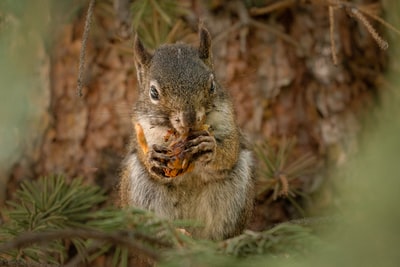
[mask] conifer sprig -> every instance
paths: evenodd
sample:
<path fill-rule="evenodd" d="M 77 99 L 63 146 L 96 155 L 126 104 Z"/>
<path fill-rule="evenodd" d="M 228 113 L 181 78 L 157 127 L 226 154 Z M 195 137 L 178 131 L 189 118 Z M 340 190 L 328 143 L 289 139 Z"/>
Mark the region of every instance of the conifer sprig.
<path fill-rule="evenodd" d="M 151 257 L 158 256 L 151 248 L 171 247 L 183 241 L 178 239 L 179 235 L 175 234 L 175 226 L 171 223 L 156 217 L 148 212 L 135 209 L 122 210 L 111 207 L 100 209 L 100 205 L 104 205 L 107 198 L 98 186 L 86 185 L 78 178 L 73 180 L 70 184 L 66 183 L 64 178 L 59 176 L 41 178 L 37 181 L 32 182 L 28 181 L 22 183 L 21 188 L 16 191 L 15 200 L 8 202 L 10 210 L 4 214 L 8 222 L 0 228 L 0 258 L 23 259 L 28 262 L 65 263 L 70 256 L 68 252 L 70 248 L 66 240 L 70 240 L 73 246 L 82 260 L 88 261 L 95 255 L 103 254 L 109 251 L 114 247 L 121 253 L 115 255 L 115 263 L 123 262 L 127 249 L 135 248 L 139 252 Z M 99 240 L 105 244 L 90 253 L 89 252 Z"/>
<path fill-rule="evenodd" d="M 16 193 L 16 200 L 9 202 L 9 211 L 5 213 L 6 223 L 0 226 L 0 262 L 14 263 L 30 265 L 43 264 L 74 266 L 83 261 L 89 262 L 101 255 L 109 255 L 112 259 L 113 266 L 128 266 L 130 255 L 143 255 L 151 259 L 167 265 L 171 263 L 177 264 L 183 260 L 190 264 L 204 261 L 206 257 L 217 257 L 230 262 L 236 257 L 254 254 L 277 255 L 294 250 L 299 252 L 298 245 L 302 240 L 307 243 L 312 235 L 308 229 L 300 226 L 286 225 L 280 225 L 265 232 L 258 233 L 248 232 L 240 236 L 220 242 L 193 239 L 181 233 L 177 228 L 189 226 L 194 227 L 193 223 L 178 221 L 173 222 L 162 219 L 149 212 L 132 208 L 128 209 L 123 209 L 107 206 L 105 193 L 97 186 L 85 185 L 81 179 L 75 179 L 70 183 L 66 183 L 64 177 L 54 176 L 31 182 L 27 180 Z M 194 255 L 205 255 L 199 258 L 191 257 Z M 74 250 L 78 251 L 71 254 Z"/>
<path fill-rule="evenodd" d="M 259 179 L 259 189 L 258 193 L 261 194 L 272 190 L 272 200 L 276 200 L 279 196 L 288 197 L 294 197 L 298 193 L 299 179 L 301 176 L 309 174 L 315 171 L 316 159 L 311 153 L 307 153 L 295 158 L 293 155 L 293 149 L 295 144 L 295 140 L 289 140 L 285 139 L 276 147 L 268 143 L 258 147 L 256 150 L 261 163 Z"/>

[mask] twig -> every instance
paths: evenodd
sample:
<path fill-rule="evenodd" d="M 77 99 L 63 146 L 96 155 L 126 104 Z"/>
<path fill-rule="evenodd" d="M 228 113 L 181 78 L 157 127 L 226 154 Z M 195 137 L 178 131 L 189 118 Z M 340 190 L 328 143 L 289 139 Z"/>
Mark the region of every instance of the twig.
<path fill-rule="evenodd" d="M 48 232 L 40 232 L 24 234 L 12 240 L 2 244 L 0 244 L 0 252 L 5 252 L 14 249 L 26 247 L 33 243 L 45 243 L 50 242 L 53 240 L 79 238 L 93 239 L 105 241 L 127 247 L 128 249 L 135 250 L 147 256 L 156 261 L 160 259 L 160 255 L 143 246 L 143 245 L 135 241 L 135 238 L 143 239 L 143 235 L 133 233 L 130 235 L 125 232 L 111 233 L 107 233 L 93 230 L 73 229 L 67 229 L 65 230 L 60 230 Z M 168 246 L 170 245 L 157 240 L 156 243 Z M 146 237 L 147 241 L 152 238 Z"/>
<path fill-rule="evenodd" d="M 286 8 L 296 3 L 298 1 L 296 0 L 282 0 L 284 1 L 279 1 L 275 3 L 271 4 L 267 6 L 258 8 L 259 7 L 254 7 L 250 9 L 250 15 L 255 16 L 267 14 L 277 10 Z"/>
<path fill-rule="evenodd" d="M 78 253 L 72 259 L 68 261 L 69 262 L 62 267 L 72 267 L 80 265 L 78 264 L 85 260 L 85 256 L 93 252 L 94 252 L 102 246 L 106 245 L 103 243 L 105 242 L 98 241 L 96 242 L 86 249 L 85 254 L 85 255 L 80 255 L 82 254 Z"/>
<path fill-rule="evenodd" d="M 365 6 L 350 2 L 348 2 L 337 0 L 329 0 L 326 2 L 322 2 L 322 4 L 326 4 L 330 6 L 334 6 L 340 8 L 347 8 L 356 16 L 354 13 L 354 10 L 358 11 L 381 23 L 381 24 L 385 26 L 396 33 L 400 35 L 400 30 L 398 29 L 394 26 L 387 22 L 383 19 L 376 15 L 372 12 Z M 316 0 L 312 1 L 310 2 L 316 2 L 314 1 Z"/>
<path fill-rule="evenodd" d="M 90 29 L 91 23 L 91 19 L 93 15 L 93 11 L 95 2 L 95 0 L 90 0 L 90 1 L 86 18 L 85 23 L 83 35 L 81 48 L 79 60 L 79 67 L 77 85 L 77 93 L 79 97 L 82 97 L 83 76 L 85 64 L 86 49 L 88 37 Z"/>
<path fill-rule="evenodd" d="M 232 10 L 234 10 L 238 16 L 242 26 L 239 33 L 240 39 L 240 49 L 241 53 L 245 53 L 246 51 L 246 44 L 247 38 L 249 31 L 249 25 L 250 17 L 246 8 L 246 7 L 242 1 L 233 1 L 230 6 Z"/>
<path fill-rule="evenodd" d="M 391 30 L 400 35 L 400 30 L 398 29 L 394 26 L 387 22 L 383 19 L 376 15 L 371 12 L 370 12 L 362 7 L 360 7 L 359 10 L 364 14 L 368 16 L 377 21 Z"/>
<path fill-rule="evenodd" d="M 400 35 L 400 30 L 399 30 L 372 12 L 365 6 L 350 2 L 341 0 L 327 0 L 323 1 L 319 0 L 308 0 L 303 1 L 293 0 L 284 0 L 259 8 L 251 8 L 249 13 L 253 16 L 263 15 L 282 9 L 287 8 L 299 2 L 302 3 L 309 3 L 313 5 L 323 5 L 328 6 L 329 10 L 330 31 L 331 51 L 333 63 L 337 65 L 338 63 L 335 40 L 334 39 L 335 26 L 334 13 L 335 8 L 339 8 L 347 10 L 349 12 L 363 24 L 381 49 L 385 50 L 389 47 L 388 42 L 383 39 L 363 14 L 364 14 L 379 22 L 396 33 Z M 272 29 L 267 29 L 277 35 L 282 39 L 298 47 L 298 44 L 293 40 L 276 31 L 272 31 Z M 267 26 L 251 18 L 247 23 L 258 27 L 267 28 Z M 234 26 L 240 28 L 248 25 L 238 24 Z"/>
<path fill-rule="evenodd" d="M 282 174 L 279 174 L 278 177 L 279 181 L 281 182 L 282 188 L 279 193 L 279 195 L 287 197 L 289 193 L 289 182 L 286 176 Z"/>
<path fill-rule="evenodd" d="M 235 32 L 243 26 L 241 22 L 239 21 L 235 23 L 227 29 L 224 30 L 217 34 L 216 35 L 213 39 L 213 43 L 217 44 L 222 40 L 228 36 L 232 33 Z"/>
<path fill-rule="evenodd" d="M 312 217 L 297 219 L 291 220 L 287 222 L 289 223 L 304 226 L 324 225 L 340 222 L 340 217 L 338 216 L 324 216 L 322 217 Z"/>
<path fill-rule="evenodd" d="M 0 259 L 0 266 L 5 267 L 58 267 L 61 265 L 47 264 L 32 262 L 27 262 L 23 260 L 6 260 Z"/>
<path fill-rule="evenodd" d="M 336 51 L 336 46 L 334 37 L 335 29 L 334 11 L 334 7 L 333 6 L 329 6 L 329 16 L 330 28 L 330 32 L 331 50 L 332 58 L 334 65 L 337 65 L 338 63 Z"/>
<path fill-rule="evenodd" d="M 273 228 L 283 224 L 289 224 L 298 225 L 306 227 L 311 226 L 316 226 L 327 225 L 340 222 L 342 221 L 342 217 L 341 217 L 337 215 L 333 215 L 331 216 L 311 217 L 304 217 L 299 219 L 295 219 L 289 220 L 288 221 L 274 224 L 267 228 L 266 230 L 273 229 Z"/>
<path fill-rule="evenodd" d="M 267 30 L 268 31 L 284 41 L 290 44 L 299 49 L 303 49 L 302 48 L 297 41 L 288 35 L 267 24 L 262 23 L 254 19 L 250 19 L 250 24 L 256 27 Z"/>
<path fill-rule="evenodd" d="M 370 23 L 360 11 L 356 8 L 350 8 L 349 11 L 360 21 L 361 21 L 378 45 L 382 50 L 386 50 L 387 49 L 389 45 L 388 44 L 378 33 Z"/>

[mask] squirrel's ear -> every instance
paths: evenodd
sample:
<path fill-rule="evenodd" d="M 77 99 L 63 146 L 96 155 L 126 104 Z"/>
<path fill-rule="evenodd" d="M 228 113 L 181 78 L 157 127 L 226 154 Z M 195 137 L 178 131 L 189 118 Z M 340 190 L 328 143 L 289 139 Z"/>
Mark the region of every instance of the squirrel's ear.
<path fill-rule="evenodd" d="M 199 28 L 199 37 L 200 41 L 199 50 L 199 56 L 208 66 L 212 67 L 212 63 L 211 46 L 211 36 L 208 30 L 202 25 L 200 25 Z"/>
<path fill-rule="evenodd" d="M 152 57 L 152 56 L 144 47 L 137 34 L 135 34 L 134 41 L 134 61 L 137 73 L 138 81 L 141 86 L 144 80 L 145 72 L 146 72 Z"/>
<path fill-rule="evenodd" d="M 134 41 L 134 53 L 135 63 L 138 64 L 147 66 L 148 65 L 150 61 L 152 56 L 144 47 L 137 34 L 135 34 Z"/>

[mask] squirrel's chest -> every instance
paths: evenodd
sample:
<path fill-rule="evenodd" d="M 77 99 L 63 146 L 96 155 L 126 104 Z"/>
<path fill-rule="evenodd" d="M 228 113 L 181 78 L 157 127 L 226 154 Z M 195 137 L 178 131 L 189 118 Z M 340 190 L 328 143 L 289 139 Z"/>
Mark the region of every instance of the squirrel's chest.
<path fill-rule="evenodd" d="M 164 187 L 159 191 L 160 202 L 155 204 L 154 210 L 159 214 L 163 215 L 166 217 L 174 219 L 198 219 L 205 216 L 208 216 L 208 213 L 211 213 L 212 206 L 210 202 L 211 199 L 210 194 L 211 192 L 209 186 L 205 184 L 195 183 L 189 184 L 180 184 L 176 185 L 172 184 L 162 186 Z"/>

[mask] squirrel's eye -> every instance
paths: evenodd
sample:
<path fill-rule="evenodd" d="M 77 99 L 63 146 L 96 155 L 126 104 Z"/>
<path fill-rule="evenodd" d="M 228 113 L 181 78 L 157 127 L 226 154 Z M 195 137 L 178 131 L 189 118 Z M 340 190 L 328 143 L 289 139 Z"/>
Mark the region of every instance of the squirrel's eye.
<path fill-rule="evenodd" d="M 209 90 L 212 95 L 215 91 L 215 83 L 216 82 L 212 81 L 209 89 Z"/>
<path fill-rule="evenodd" d="M 159 93 L 158 91 L 154 85 L 151 85 L 150 88 L 150 96 L 152 100 L 158 101 L 160 96 L 159 97 Z"/>
<path fill-rule="evenodd" d="M 216 89 L 216 85 L 214 79 L 214 75 L 212 74 L 210 74 L 209 79 L 209 92 L 210 94 L 214 94 Z"/>

